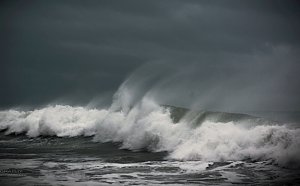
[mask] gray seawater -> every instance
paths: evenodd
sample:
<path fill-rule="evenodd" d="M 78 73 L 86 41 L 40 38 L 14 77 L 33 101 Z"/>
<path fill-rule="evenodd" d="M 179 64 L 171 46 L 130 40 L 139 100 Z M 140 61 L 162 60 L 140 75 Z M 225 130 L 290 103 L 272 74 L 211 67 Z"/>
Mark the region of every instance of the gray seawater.
<path fill-rule="evenodd" d="M 0 179 L 1 185 L 111 185 L 158 185 L 162 184 L 177 185 L 287 185 L 300 185 L 300 170 L 284 168 L 275 165 L 270 161 L 253 161 L 249 160 L 239 161 L 206 162 L 196 161 L 173 161 L 165 159 L 167 153 L 163 152 L 157 153 L 142 151 L 136 152 L 118 149 L 119 143 L 103 143 L 93 142 L 91 137 L 77 137 L 71 138 L 45 137 L 29 138 L 24 135 L 6 135 L 2 132 L 0 136 Z"/>
<path fill-rule="evenodd" d="M 0 185 L 29 185 L 73 185 L 215 185 L 300 185 L 300 171 L 297 153 L 299 149 L 299 113 L 251 113 L 251 115 L 214 112 L 189 112 L 187 109 L 167 106 L 171 113 L 159 107 L 149 107 L 146 103 L 146 107 L 138 107 L 132 110 L 125 116 L 121 113 L 62 106 L 51 107 L 27 112 L 11 110 L 0 112 L 0 170 Z M 281 127 L 276 125 L 289 121 L 294 128 Z M 252 126 L 248 127 L 239 126 L 244 121 Z M 208 160 L 215 155 L 216 161 Z M 204 162 L 201 157 L 207 158 Z M 120 120 L 126 122 L 120 124 Z M 161 150 L 163 146 L 167 150 Z M 260 128 L 255 126 L 266 126 Z"/>

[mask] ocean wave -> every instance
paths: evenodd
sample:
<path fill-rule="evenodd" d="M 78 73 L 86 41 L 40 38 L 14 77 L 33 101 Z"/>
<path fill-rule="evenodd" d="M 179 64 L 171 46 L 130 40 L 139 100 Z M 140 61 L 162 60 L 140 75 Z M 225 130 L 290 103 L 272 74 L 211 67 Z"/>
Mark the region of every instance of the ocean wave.
<path fill-rule="evenodd" d="M 300 163 L 300 129 L 292 128 L 287 125 L 283 125 L 266 123 L 257 123 L 256 118 L 242 117 L 235 118 L 231 121 L 226 116 L 226 121 L 214 118 L 212 113 L 209 117 L 203 117 L 203 115 L 186 113 L 174 120 L 174 108 L 158 105 L 153 100 L 144 99 L 126 111 L 115 109 L 90 109 L 83 107 L 75 107 L 64 105 L 48 106 L 44 108 L 30 111 L 6 110 L 0 112 L 0 129 L 5 130 L 5 134 L 16 134 L 25 133 L 28 137 L 47 136 L 69 137 L 80 136 L 94 136 L 93 140 L 99 142 L 120 142 L 123 149 L 129 149 L 134 151 L 147 149 L 154 152 L 165 151 L 169 152 L 168 158 L 179 160 L 225 161 L 232 160 L 243 160 L 247 159 L 256 160 L 272 160 L 281 166 L 299 167 Z M 195 118 L 202 118 L 201 121 Z M 195 121 L 199 123 L 196 126 Z"/>

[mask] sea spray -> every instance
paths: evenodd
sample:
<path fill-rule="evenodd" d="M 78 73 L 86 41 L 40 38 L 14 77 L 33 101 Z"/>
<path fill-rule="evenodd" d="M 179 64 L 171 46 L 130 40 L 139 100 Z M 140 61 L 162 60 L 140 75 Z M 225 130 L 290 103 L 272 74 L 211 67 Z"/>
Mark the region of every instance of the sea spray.
<path fill-rule="evenodd" d="M 115 111 L 108 109 L 89 109 L 82 107 L 75 107 L 63 105 L 50 106 L 40 109 L 29 111 L 6 110 L 0 112 L 0 129 L 5 130 L 5 134 L 16 134 L 25 133 L 30 137 L 45 136 L 49 135 L 63 137 L 86 136 L 94 136 L 94 141 L 103 142 L 121 142 L 121 148 L 133 150 L 147 150 L 156 152 L 163 151 L 169 152 L 168 158 L 179 160 L 225 161 L 230 160 L 241 160 L 250 159 L 254 161 L 259 160 L 272 160 L 277 164 L 284 166 L 299 166 L 300 160 L 298 156 L 300 147 L 300 129 L 295 128 L 291 128 L 287 125 L 258 125 L 248 126 L 242 125 L 243 121 L 219 122 L 208 120 L 204 120 L 201 124 L 196 127 L 192 125 L 185 119 L 179 120 L 177 123 L 172 120 L 169 107 L 160 106 L 153 101 L 148 99 L 144 99 L 125 112 L 121 110 Z"/>

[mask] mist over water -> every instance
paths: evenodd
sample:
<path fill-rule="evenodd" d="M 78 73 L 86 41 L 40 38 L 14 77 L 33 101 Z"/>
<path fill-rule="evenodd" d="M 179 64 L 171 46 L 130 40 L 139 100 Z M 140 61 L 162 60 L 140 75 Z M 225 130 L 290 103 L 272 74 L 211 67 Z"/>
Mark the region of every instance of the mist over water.
<path fill-rule="evenodd" d="M 278 111 L 273 115 L 268 115 L 260 110 L 286 110 L 286 104 L 281 103 L 289 100 L 285 96 L 281 97 L 276 94 L 271 97 L 271 91 L 280 90 L 286 82 L 279 77 L 284 69 L 266 76 L 260 75 L 261 81 L 252 75 L 251 71 L 258 71 L 254 67 L 243 69 L 237 68 L 234 75 L 225 73 L 218 67 L 212 66 L 205 69 L 199 69 L 197 64 L 192 62 L 185 65 L 163 61 L 155 61 L 142 66 L 132 73 L 120 86 L 113 96 L 110 105 L 104 104 L 110 102 L 107 95 L 93 100 L 85 106 L 77 106 L 65 104 L 51 104 L 33 109 L 14 108 L 0 111 L 0 124 L 1 136 L 0 144 L 4 149 L 0 157 L 10 160 L 0 165 L 4 167 L 11 167 L 17 165 L 23 168 L 27 166 L 12 156 L 27 158 L 31 156 L 36 156 L 29 165 L 36 168 L 23 176 L 30 177 L 38 168 L 41 175 L 46 177 L 47 183 L 60 183 L 61 179 L 73 184 L 68 173 L 80 170 L 80 176 L 76 175 L 76 182 L 111 183 L 140 184 L 186 184 L 211 183 L 215 184 L 232 183 L 262 183 L 267 179 L 265 183 L 294 182 L 297 178 L 300 165 L 300 135 L 299 120 L 295 120 L 291 117 L 281 117 Z M 13 180 L 5 177 L 7 185 L 14 183 L 23 183 L 23 179 Z M 39 145 L 49 146 L 50 150 L 40 149 Z M 31 183 L 39 183 L 43 180 L 35 179 Z M 25 154 L 19 152 L 19 148 L 24 148 Z M 284 180 L 279 179 L 282 174 L 286 175 Z M 127 157 L 133 156 L 132 160 L 128 162 Z M 21 147 L 15 148 L 19 143 L 23 143 Z M 121 150 L 130 150 L 131 154 Z M 52 178 L 48 175 L 61 176 Z M 260 173 L 255 175 L 256 169 Z"/>
<path fill-rule="evenodd" d="M 169 60 L 165 60 L 151 61 L 134 71 L 123 83 L 114 97 L 118 96 L 122 98 L 123 109 L 134 105 L 144 97 L 149 98 L 162 105 L 167 105 L 180 106 L 197 110 L 205 110 L 225 112 L 245 113 L 262 112 L 282 112 L 299 111 L 298 102 L 299 104 L 297 88 L 299 84 L 297 80 L 294 76 L 299 66 L 297 62 L 298 50 L 282 46 L 280 47 L 275 47 L 267 53 L 263 53 L 255 52 L 250 55 L 240 55 L 233 57 L 203 59 L 180 62 Z M 117 103 L 113 102 L 113 107 Z M 290 60 L 286 61 L 287 57 Z"/>
<path fill-rule="evenodd" d="M 197 110 L 193 109 L 189 111 L 186 109 L 167 106 L 162 105 L 169 104 L 168 100 L 162 103 L 162 99 L 168 96 L 174 98 L 177 86 L 171 88 L 170 94 L 157 98 L 158 91 L 169 82 L 179 80 L 187 72 L 177 73 L 181 71 L 172 70 L 157 82 L 157 77 L 162 75 L 158 68 L 162 63 L 158 65 L 142 68 L 127 79 L 115 94 L 111 106 L 107 108 L 92 108 L 63 105 L 47 106 L 43 108 L 30 111 L 14 110 L 15 109 L 0 111 L 0 129 L 5 130 L 5 134 L 25 134 L 30 137 L 47 136 L 69 137 L 82 136 L 93 136 L 93 142 L 121 142 L 121 148 L 135 151 L 146 150 L 154 152 L 168 152 L 167 159 L 181 160 L 222 161 L 233 161 L 250 159 L 254 161 L 265 160 L 270 160 L 277 165 L 290 168 L 299 166 L 300 129 L 287 123 L 281 123 L 248 115 L 234 114 L 223 112 L 208 112 L 200 108 Z M 142 78 L 138 75 L 146 74 L 146 78 Z"/>

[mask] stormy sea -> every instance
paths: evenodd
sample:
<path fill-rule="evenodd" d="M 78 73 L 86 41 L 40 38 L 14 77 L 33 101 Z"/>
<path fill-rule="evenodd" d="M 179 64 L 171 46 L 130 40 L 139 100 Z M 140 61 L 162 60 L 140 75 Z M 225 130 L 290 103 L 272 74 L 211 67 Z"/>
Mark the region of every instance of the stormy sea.
<path fill-rule="evenodd" d="M 0 175 L 1 185 L 126 185 L 237 185 L 295 185 L 300 184 L 300 135 L 299 120 L 299 113 L 286 113 L 279 119 L 280 113 L 274 113 L 278 118 L 265 114 L 263 118 L 259 113 L 247 114 L 205 111 L 158 104 L 150 99 L 142 99 L 133 106 L 127 107 L 115 101 L 110 108 L 96 108 L 62 105 L 51 105 L 35 109 L 18 109 L 1 110 L 0 115 Z M 290 114 L 294 116 L 285 117 Z"/>

